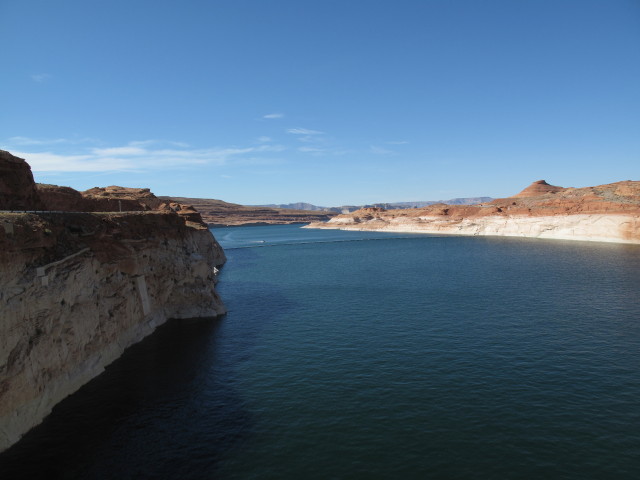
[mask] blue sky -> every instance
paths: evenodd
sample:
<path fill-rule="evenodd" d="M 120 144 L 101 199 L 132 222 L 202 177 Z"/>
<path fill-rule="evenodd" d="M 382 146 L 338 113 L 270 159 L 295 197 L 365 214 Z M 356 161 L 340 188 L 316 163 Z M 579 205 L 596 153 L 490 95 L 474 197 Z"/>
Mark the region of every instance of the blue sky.
<path fill-rule="evenodd" d="M 541 178 L 554 184 L 579 187 L 640 178 L 640 0 L 351 0 L 99 1 L 1 0 L 0 5 L 0 147 L 28 159 L 38 182 L 72 186 L 80 190 L 104 185 L 145 186 L 157 194 L 221 199 L 244 204 L 307 202 L 324 205 L 443 199 L 470 196 L 509 196 Z"/>

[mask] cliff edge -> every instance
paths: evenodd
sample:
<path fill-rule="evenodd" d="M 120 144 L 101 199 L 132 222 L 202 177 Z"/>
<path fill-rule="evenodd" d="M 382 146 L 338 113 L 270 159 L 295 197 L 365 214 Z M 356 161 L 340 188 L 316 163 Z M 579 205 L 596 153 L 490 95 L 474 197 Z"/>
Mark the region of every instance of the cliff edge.
<path fill-rule="evenodd" d="M 170 318 L 216 317 L 224 313 L 224 305 L 215 290 L 217 267 L 225 262 L 225 254 L 195 210 L 187 206 L 163 203 L 145 189 L 126 189 L 127 198 L 105 195 L 105 191 L 84 194 L 67 187 L 36 186 L 27 163 L 0 150 L 0 229 L 0 451 L 6 449 L 45 417 L 58 402 L 100 373 L 129 346 L 143 338 Z M 106 205 L 121 207 L 124 201 L 128 211 L 100 212 L 93 210 Z M 33 212 L 8 212 L 19 209 Z"/>
<path fill-rule="evenodd" d="M 325 223 L 313 223 L 306 228 L 323 228 L 445 234 L 511 236 L 640 244 L 640 181 L 625 181 L 585 188 L 565 188 L 551 185 L 540 179 L 512 197 L 494 200 L 488 203 L 469 206 L 437 204 L 422 208 L 401 210 L 363 209 L 336 217 Z"/>

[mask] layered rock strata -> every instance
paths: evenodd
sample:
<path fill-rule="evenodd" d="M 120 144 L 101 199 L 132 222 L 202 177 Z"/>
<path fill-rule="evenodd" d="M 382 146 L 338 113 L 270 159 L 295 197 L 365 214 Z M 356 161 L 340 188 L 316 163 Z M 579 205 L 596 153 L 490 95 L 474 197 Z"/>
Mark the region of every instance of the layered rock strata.
<path fill-rule="evenodd" d="M 254 206 L 247 206 L 225 202 L 220 200 L 210 199 L 172 197 L 158 197 L 161 201 L 193 205 L 202 216 L 204 221 L 211 227 L 239 226 L 244 225 L 267 225 L 301 223 L 318 222 L 325 221 L 337 214 L 332 212 L 300 210 Z"/>
<path fill-rule="evenodd" d="M 215 317 L 224 313 L 224 305 L 215 290 L 217 267 L 225 263 L 224 253 L 196 212 L 187 206 L 165 204 L 161 210 L 117 213 L 51 212 L 0 213 L 0 451 L 10 446 L 47 415 L 55 404 L 101 372 L 130 345 L 137 342 L 170 318 Z M 78 196 L 65 190 L 70 197 Z"/>
<path fill-rule="evenodd" d="M 423 208 L 387 211 L 380 208 L 362 209 L 352 213 L 338 216 L 325 223 L 312 223 L 308 228 L 323 228 L 445 234 L 512 236 L 640 244 L 640 181 L 626 181 L 586 188 L 565 188 L 554 186 L 540 179 L 515 196 L 473 206 L 461 206 L 438 204 Z"/>

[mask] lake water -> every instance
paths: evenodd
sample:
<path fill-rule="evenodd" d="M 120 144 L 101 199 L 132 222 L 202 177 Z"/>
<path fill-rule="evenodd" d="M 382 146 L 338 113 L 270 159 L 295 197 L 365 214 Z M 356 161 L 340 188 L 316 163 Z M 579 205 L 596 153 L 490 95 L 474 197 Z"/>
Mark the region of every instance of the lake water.
<path fill-rule="evenodd" d="M 52 415 L 18 444 L 0 456 L 0 478 L 335 479 L 383 479 L 640 478 L 640 246 L 510 238 L 428 236 L 300 229 L 298 225 L 214 229 L 230 260 L 221 271 L 218 289 L 230 312 L 219 321 L 174 321 L 130 349 L 103 374 L 56 407 Z"/>

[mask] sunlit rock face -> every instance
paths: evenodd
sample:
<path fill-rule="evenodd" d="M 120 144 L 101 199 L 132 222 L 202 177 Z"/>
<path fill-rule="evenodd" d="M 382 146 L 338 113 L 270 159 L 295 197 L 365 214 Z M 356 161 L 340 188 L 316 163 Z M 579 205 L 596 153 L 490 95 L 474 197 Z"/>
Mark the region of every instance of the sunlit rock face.
<path fill-rule="evenodd" d="M 478 235 L 513 236 L 627 243 L 640 243 L 640 181 L 626 181 L 586 188 L 566 188 L 554 186 L 540 179 L 516 195 L 484 204 L 466 206 L 435 204 L 424 208 L 386 211 L 382 209 L 364 209 L 332 218 L 329 222 L 310 224 L 309 228 L 335 228 L 355 230 L 374 230 L 403 232 Z"/>
<path fill-rule="evenodd" d="M 58 208 L 66 201 L 77 200 L 73 213 L 56 211 L 39 198 L 31 176 L 30 184 L 22 162 L 13 162 L 20 170 L 11 185 L 23 185 L 29 194 L 23 197 L 25 209 L 32 210 L 35 204 L 54 213 L 0 213 L 0 418 L 0 450 L 7 448 L 46 416 L 55 404 L 101 372 L 130 345 L 145 337 L 159 325 L 172 318 L 216 317 L 224 313 L 224 305 L 215 290 L 217 267 L 225 262 L 224 252 L 193 209 L 179 205 L 156 204 L 156 210 L 103 213 L 81 213 L 83 197 L 71 189 L 57 191 Z"/>

